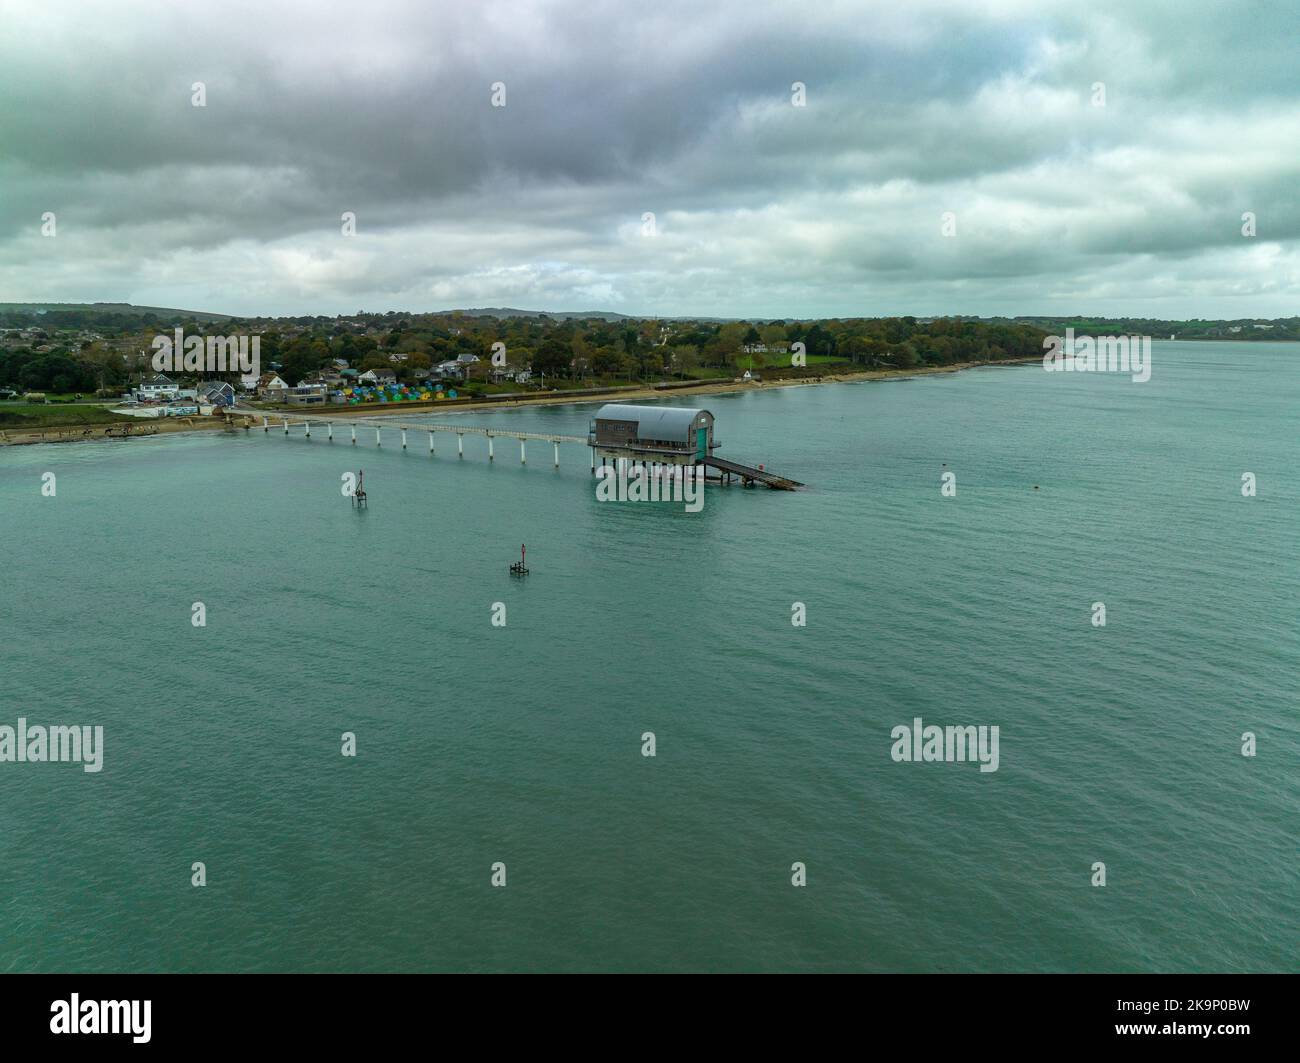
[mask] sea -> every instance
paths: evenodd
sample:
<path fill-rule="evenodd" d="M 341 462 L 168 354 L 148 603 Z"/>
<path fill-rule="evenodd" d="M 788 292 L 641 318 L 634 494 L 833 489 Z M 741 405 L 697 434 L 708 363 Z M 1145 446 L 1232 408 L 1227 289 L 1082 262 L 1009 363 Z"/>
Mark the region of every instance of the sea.
<path fill-rule="evenodd" d="M 103 727 L 99 771 L 74 762 L 0 761 L 0 970 L 12 972 L 739 971 L 1039 972 L 1296 971 L 1300 922 L 1299 347 L 1291 343 L 1155 342 L 1150 380 L 1018 365 L 883 381 L 753 390 L 667 402 L 712 410 L 721 455 L 805 482 L 800 492 L 708 486 L 703 504 L 598 501 L 586 446 L 550 443 L 497 438 L 491 463 L 484 436 L 409 436 L 337 430 L 204 433 L 0 449 L 0 725 Z M 896 736 L 917 726 L 998 728 L 997 770 L 967 759 L 901 759 Z M 575 404 L 405 418 L 584 437 L 596 405 Z M 356 509 L 344 488 L 362 470 L 369 506 Z M 529 576 L 509 575 L 525 543 Z"/>

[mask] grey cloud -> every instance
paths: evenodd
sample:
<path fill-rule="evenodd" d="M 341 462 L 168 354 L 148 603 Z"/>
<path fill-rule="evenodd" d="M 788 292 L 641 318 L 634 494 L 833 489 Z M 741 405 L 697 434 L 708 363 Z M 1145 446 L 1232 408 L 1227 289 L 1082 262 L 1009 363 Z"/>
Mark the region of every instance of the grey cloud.
<path fill-rule="evenodd" d="M 0 283 L 7 299 L 127 299 L 241 312 L 327 312 L 546 299 L 556 310 L 592 306 L 595 295 L 621 311 L 756 315 L 918 312 L 1043 312 L 1050 297 L 1096 312 L 1121 312 L 1135 299 L 1168 316 L 1294 312 L 1300 213 L 1294 202 L 1300 110 L 1284 4 L 1204 11 L 1163 3 L 868 4 L 621 4 L 281 3 L 252 6 L 12 5 L 11 30 L 0 44 Z M 1253 209 L 1276 256 L 1244 255 L 1239 215 Z M 42 210 L 58 211 L 61 236 L 42 245 L 36 233 Z M 341 211 L 358 213 L 358 237 L 339 236 Z M 508 107 L 489 106 L 489 84 L 506 82 Z M 189 106 L 192 81 L 207 83 L 208 107 Z M 807 83 L 808 107 L 790 106 L 791 81 Z M 659 236 L 639 237 L 642 212 L 656 212 Z M 939 235 L 940 213 L 958 215 L 958 237 Z M 1106 82 L 1107 107 L 1091 106 L 1092 82 Z"/>

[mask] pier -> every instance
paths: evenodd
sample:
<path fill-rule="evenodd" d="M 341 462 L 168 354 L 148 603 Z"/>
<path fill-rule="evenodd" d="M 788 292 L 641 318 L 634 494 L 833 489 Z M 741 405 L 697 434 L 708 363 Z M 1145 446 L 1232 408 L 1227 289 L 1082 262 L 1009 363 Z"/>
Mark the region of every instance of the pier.
<path fill-rule="evenodd" d="M 705 410 L 619 405 L 605 405 L 595 414 L 586 437 L 510 430 L 449 423 L 414 424 L 384 417 L 354 418 L 313 417 L 234 408 L 227 412 L 231 418 L 243 418 L 247 428 L 259 418 L 264 432 L 269 434 L 273 426 L 287 437 L 292 429 L 301 428 L 305 439 L 310 439 L 313 425 L 327 430 L 327 440 L 333 442 L 336 424 L 349 430 L 349 445 L 358 443 L 358 429 L 373 429 L 375 446 L 383 447 L 383 430 L 399 435 L 401 449 L 408 449 L 409 433 L 426 433 L 428 453 L 434 455 L 436 433 L 456 434 L 458 457 L 464 457 L 464 435 L 487 437 L 489 461 L 495 461 L 495 439 L 519 440 L 520 464 L 527 464 L 526 443 L 532 441 L 552 444 L 554 468 L 560 465 L 560 444 L 580 444 L 590 449 L 590 468 L 594 475 L 598 454 L 603 467 L 607 461 L 631 461 L 658 475 L 686 466 L 699 466 L 717 471 L 712 481 L 725 485 L 734 477 L 747 487 L 760 483 L 772 489 L 794 491 L 806 485 L 768 470 L 717 457 L 713 452 L 718 445 L 713 436 L 713 415 Z"/>
<path fill-rule="evenodd" d="M 559 467 L 559 448 L 561 444 L 588 444 L 585 437 L 545 433 L 521 432 L 474 426 L 441 423 L 433 424 L 404 423 L 385 417 L 344 420 L 335 418 L 312 418 L 293 414 L 269 413 L 236 409 L 230 412 L 233 418 L 260 419 L 264 432 L 269 433 L 273 427 L 289 436 L 291 429 L 303 428 L 303 438 L 310 439 L 313 425 L 327 430 L 327 440 L 334 441 L 335 424 L 350 430 L 349 444 L 354 445 L 358 442 L 358 429 L 366 430 L 373 429 L 375 446 L 383 447 L 383 430 L 398 433 L 401 449 L 408 449 L 409 433 L 427 433 L 428 454 L 435 454 L 435 433 L 456 434 L 459 457 L 464 457 L 463 440 L 464 435 L 484 436 L 488 439 L 489 461 L 495 461 L 495 440 L 499 438 L 517 439 L 520 444 L 520 464 L 527 464 L 526 445 L 529 440 L 552 443 L 554 467 Z M 592 468 L 595 468 L 593 451 Z"/>

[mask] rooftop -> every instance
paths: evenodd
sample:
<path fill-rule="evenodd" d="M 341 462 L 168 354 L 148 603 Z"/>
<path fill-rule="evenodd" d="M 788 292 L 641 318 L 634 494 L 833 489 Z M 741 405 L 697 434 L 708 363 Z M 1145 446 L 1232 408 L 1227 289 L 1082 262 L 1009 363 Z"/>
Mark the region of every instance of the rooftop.
<path fill-rule="evenodd" d="M 595 420 L 633 421 L 638 423 L 637 436 L 642 439 L 690 442 L 689 433 L 693 424 L 702 413 L 712 419 L 712 413 L 701 408 L 687 408 L 615 404 L 606 404 L 595 413 Z"/>

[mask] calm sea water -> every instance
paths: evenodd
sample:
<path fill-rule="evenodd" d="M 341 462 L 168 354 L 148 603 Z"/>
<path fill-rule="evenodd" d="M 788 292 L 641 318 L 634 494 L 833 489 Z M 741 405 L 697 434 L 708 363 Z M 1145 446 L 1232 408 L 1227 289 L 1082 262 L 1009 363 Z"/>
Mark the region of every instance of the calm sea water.
<path fill-rule="evenodd" d="M 921 379 L 708 397 L 726 457 L 762 463 L 812 485 L 800 494 L 710 488 L 703 512 L 596 503 L 585 448 L 532 446 L 522 468 L 513 441 L 499 440 L 493 466 L 480 437 L 401 449 L 282 434 L 208 435 L 0 450 L 2 722 L 103 724 L 104 771 L 89 775 L 74 765 L 0 764 L 0 970 L 773 970 L 1024 971 L 1295 970 L 1300 907 L 1296 860 L 1300 765 L 1296 445 L 1300 352 L 1294 345 L 1156 344 L 1152 381 L 1006 367 Z M 919 715 L 926 723 L 1000 726 L 1000 766 L 893 763 L 889 730 Z M 465 414 L 468 423 L 583 435 L 593 406 Z M 372 505 L 358 514 L 340 493 L 341 473 L 364 467 Z M 522 541 L 533 573 L 525 582 L 507 576 Z M 940 496 L 943 466 L 957 474 L 957 497 Z M 340 756 L 342 732 L 356 732 L 359 756 Z M 57 474 L 57 497 L 40 496 L 42 472 Z M 505 890 L 488 882 L 495 861 L 508 865 Z M 790 886 L 793 862 L 807 864 L 807 888 Z M 190 886 L 192 862 L 206 863 L 207 887 Z M 1258 497 L 1241 497 L 1244 471 L 1258 476 Z M 1241 756 L 1242 732 L 1257 734 L 1258 756 Z M 1107 887 L 1089 885 L 1094 861 L 1106 863 Z M 657 735 L 657 758 L 640 755 L 644 731 Z M 194 601 L 206 603 L 207 628 L 190 625 Z M 807 628 L 791 626 L 794 601 L 807 604 Z M 491 626 L 493 602 L 507 604 L 507 627 Z M 1107 626 L 1091 626 L 1094 601 L 1106 603 Z"/>

